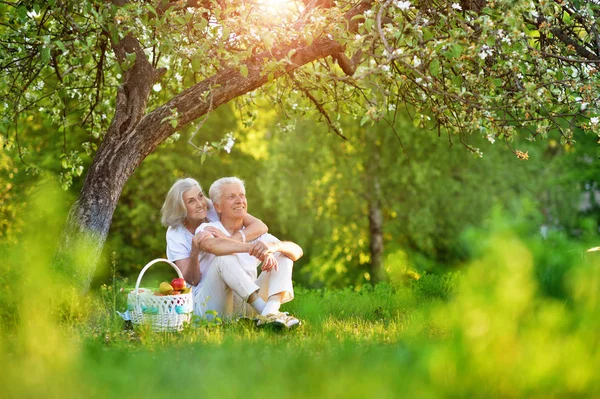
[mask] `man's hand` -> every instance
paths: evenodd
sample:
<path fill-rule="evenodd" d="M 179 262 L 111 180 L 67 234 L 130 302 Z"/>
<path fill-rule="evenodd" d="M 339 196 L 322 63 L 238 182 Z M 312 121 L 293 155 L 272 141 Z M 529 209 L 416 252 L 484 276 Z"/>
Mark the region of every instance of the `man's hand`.
<path fill-rule="evenodd" d="M 201 251 L 201 247 L 200 246 L 202 241 L 206 238 L 213 237 L 213 236 L 214 235 L 207 231 L 201 231 L 194 235 L 194 236 L 192 240 L 192 248 L 197 251 Z"/>
<path fill-rule="evenodd" d="M 262 262 L 261 269 L 261 270 L 266 272 L 270 272 L 274 269 L 276 271 L 278 271 L 278 264 L 276 259 L 273 254 L 269 253 L 270 254 L 266 255 Z"/>
<path fill-rule="evenodd" d="M 277 247 L 276 243 L 265 243 L 261 241 L 256 241 L 253 245 L 249 253 L 251 255 L 257 258 L 262 261 L 264 261 L 264 259 L 267 255 L 272 254 L 277 251 Z"/>

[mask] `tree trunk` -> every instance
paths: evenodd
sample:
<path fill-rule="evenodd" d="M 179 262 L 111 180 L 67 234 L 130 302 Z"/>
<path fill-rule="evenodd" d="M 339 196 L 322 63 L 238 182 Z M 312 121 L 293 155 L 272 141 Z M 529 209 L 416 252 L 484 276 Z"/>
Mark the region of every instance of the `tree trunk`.
<path fill-rule="evenodd" d="M 58 269 L 75 278 L 76 282 L 84 291 L 88 289 L 109 230 L 113 214 L 124 185 L 140 163 L 162 142 L 178 130 L 221 105 L 268 83 L 268 74 L 264 73 L 264 63 L 287 58 L 291 50 L 296 50 L 284 68 L 274 71 L 272 77 L 277 78 L 315 60 L 343 52 L 343 47 L 335 41 L 325 38 L 315 41 L 309 46 L 299 43 L 279 47 L 252 57 L 245 62 L 249 74 L 244 78 L 237 67 L 226 69 L 182 92 L 150 113 L 146 113 L 147 102 L 154 82 L 161 76 L 161 72 L 152 67 L 137 40 L 129 36 L 118 43 L 112 43 L 115 54 L 119 60 L 125 59 L 126 53 L 136 53 L 135 65 L 124 75 L 124 84 L 118 89 L 115 114 L 112 122 L 86 176 L 79 198 L 72 206 L 54 263 Z M 370 8 L 372 1 L 366 1 L 359 4 L 345 14 L 351 26 L 358 23 L 351 18 Z M 175 111 L 178 116 L 176 129 L 165 118 L 172 116 Z"/>
<path fill-rule="evenodd" d="M 375 284 L 386 280 L 386 276 L 383 259 L 384 252 L 383 229 L 383 219 L 381 205 L 381 201 L 378 194 L 380 190 L 378 176 L 372 176 L 373 181 L 373 185 L 375 189 L 370 196 L 369 202 L 369 227 L 371 242 L 370 240 L 371 263 L 370 268 L 371 282 Z"/>

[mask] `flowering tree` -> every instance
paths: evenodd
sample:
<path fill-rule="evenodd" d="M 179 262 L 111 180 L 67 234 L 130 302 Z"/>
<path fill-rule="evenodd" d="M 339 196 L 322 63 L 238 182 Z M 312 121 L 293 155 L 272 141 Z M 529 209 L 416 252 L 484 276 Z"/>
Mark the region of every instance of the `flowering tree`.
<path fill-rule="evenodd" d="M 246 0 L 227 2 L 217 0 L 159 1 L 142 0 L 76 1 L 51 0 L 44 3 L 29 1 L 7 1 L 0 3 L 0 106 L 3 146 L 14 149 L 30 168 L 36 168 L 27 157 L 24 121 L 33 116 L 51 121 L 64 144 L 60 155 L 63 171 L 61 178 L 65 186 L 83 172 L 82 151 L 93 157 L 80 196 L 71 210 L 57 263 L 69 266 L 69 249 L 85 245 L 90 256 L 85 265 L 78 264 L 76 274 L 83 287 L 87 287 L 110 225 L 112 215 L 123 186 L 141 161 L 163 141 L 182 129 L 192 127 L 196 131 L 214 108 L 261 87 L 286 114 L 295 112 L 289 103 L 296 95 L 307 98 L 335 134 L 345 137 L 336 115 L 349 114 L 357 116 L 363 124 L 384 119 L 393 127 L 398 108 L 405 105 L 413 114 L 416 126 L 448 130 L 448 138 L 481 155 L 480 151 L 469 144 L 468 135 L 474 133 L 506 143 L 519 158 L 526 159 L 529 155 L 510 146 L 516 135 L 524 134 L 532 141 L 556 131 L 564 144 L 573 144 L 576 130 L 592 131 L 599 123 L 596 66 L 600 59 L 600 37 L 596 29 L 597 4 L 580 0 L 509 0 L 416 1 Z M 204 154 L 213 147 L 197 145 L 197 149 Z M 67 151 L 67 144 L 75 141 L 74 151 Z M 248 100 L 238 102 L 243 107 L 252 105 Z"/>

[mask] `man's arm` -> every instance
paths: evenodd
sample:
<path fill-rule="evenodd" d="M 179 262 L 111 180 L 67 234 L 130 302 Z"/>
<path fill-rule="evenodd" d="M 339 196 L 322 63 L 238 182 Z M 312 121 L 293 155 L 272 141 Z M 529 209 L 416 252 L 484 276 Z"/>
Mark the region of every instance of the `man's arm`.
<path fill-rule="evenodd" d="M 214 238 L 210 237 L 205 239 L 200 242 L 200 248 L 201 250 L 218 256 L 235 254 L 236 253 L 249 253 L 253 246 L 254 245 L 249 243 L 243 242 L 239 242 L 226 238 Z"/>
<path fill-rule="evenodd" d="M 266 255 L 274 253 L 279 252 L 290 259 L 295 262 L 303 256 L 303 251 L 301 247 L 295 243 L 288 241 L 270 242 L 266 243 L 261 241 L 254 243 L 249 253 L 259 259 L 263 259 Z"/>

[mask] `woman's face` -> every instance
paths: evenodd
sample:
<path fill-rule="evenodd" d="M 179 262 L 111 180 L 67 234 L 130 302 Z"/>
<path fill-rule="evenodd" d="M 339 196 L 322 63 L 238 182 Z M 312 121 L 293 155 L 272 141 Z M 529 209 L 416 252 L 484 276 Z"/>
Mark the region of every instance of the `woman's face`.
<path fill-rule="evenodd" d="M 202 221 L 206 218 L 207 214 L 207 210 L 208 202 L 204 195 L 200 189 L 196 187 L 184 192 L 184 193 L 182 198 L 186 208 L 187 214 L 185 219 L 191 223 L 198 223 Z"/>

